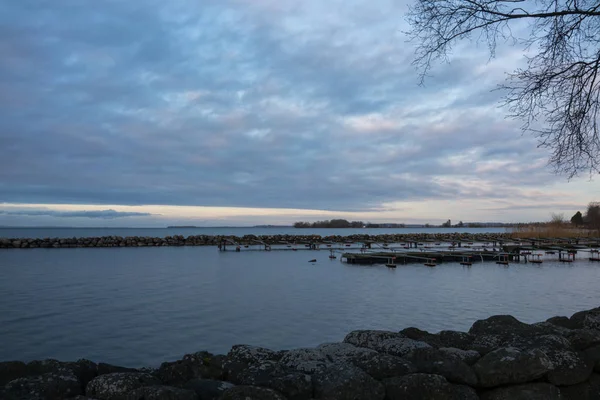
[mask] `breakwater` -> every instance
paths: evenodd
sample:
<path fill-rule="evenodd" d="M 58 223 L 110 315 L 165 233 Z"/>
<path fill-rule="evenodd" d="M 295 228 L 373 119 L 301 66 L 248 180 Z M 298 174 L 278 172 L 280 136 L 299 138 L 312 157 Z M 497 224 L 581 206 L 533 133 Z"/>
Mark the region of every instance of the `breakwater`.
<path fill-rule="evenodd" d="M 381 235 L 357 234 L 345 236 L 339 235 L 324 236 L 316 235 L 246 235 L 242 236 L 200 235 L 187 236 L 177 235 L 162 237 L 126 236 L 79 237 L 67 238 L 0 238 L 0 248 L 11 249 L 44 248 L 71 248 L 94 247 L 104 248 L 117 247 L 193 246 L 230 246 L 266 246 L 304 245 L 308 247 L 312 244 L 320 245 L 325 244 L 347 244 L 351 243 L 372 244 L 375 248 L 379 244 L 394 243 L 421 244 L 448 244 L 467 245 L 475 242 L 496 245 L 511 243 L 518 244 L 547 246 L 552 245 L 582 245 L 596 246 L 600 245 L 600 239 L 580 238 L 570 238 L 520 239 L 512 238 L 510 233 L 448 233 L 379 234 Z"/>
<path fill-rule="evenodd" d="M 344 236 L 338 235 L 329 236 L 311 235 L 249 235 L 241 236 L 202 235 L 188 236 L 176 235 L 163 237 L 117 236 L 58 238 L 0 238 L 0 248 L 66 248 L 89 247 L 141 247 L 164 246 L 216 246 L 220 244 L 249 246 L 256 245 L 280 245 L 299 244 L 356 243 L 374 242 L 379 243 L 437 241 L 438 242 L 445 242 L 506 241 L 510 239 L 510 234 L 482 234 L 460 233 L 424 234 L 391 234 L 373 235 L 365 234 Z"/>
<path fill-rule="evenodd" d="M 412 327 L 397 331 L 379 331 L 361 330 L 348 333 L 342 342 L 323 344 L 313 348 L 278 351 L 246 345 L 234 345 L 226 355 L 215 355 L 203 351 L 184 356 L 181 360 L 163 363 L 157 368 L 134 369 L 82 360 L 71 362 L 48 360 L 27 363 L 12 361 L 0 363 L 0 398 L 41 400 L 68 399 L 96 399 L 100 400 L 155 399 L 190 400 L 195 399 L 256 400 L 309 399 L 398 400 L 402 399 L 457 400 L 591 400 L 600 398 L 600 307 L 576 313 L 570 317 L 558 316 L 539 323 L 526 324 L 509 315 L 499 315 L 476 321 L 468 332 L 446 331 L 431 333 Z"/>

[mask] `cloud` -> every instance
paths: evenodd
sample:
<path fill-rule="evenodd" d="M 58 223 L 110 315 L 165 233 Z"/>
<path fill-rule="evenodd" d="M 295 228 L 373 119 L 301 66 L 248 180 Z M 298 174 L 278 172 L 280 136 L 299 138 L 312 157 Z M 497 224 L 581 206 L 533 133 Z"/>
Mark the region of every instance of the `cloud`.
<path fill-rule="evenodd" d="M 82 218 L 101 219 L 111 219 L 131 217 L 143 217 L 157 215 L 144 212 L 122 212 L 111 209 L 104 210 L 82 211 L 66 211 L 46 210 L 27 209 L 23 210 L 11 211 L 0 210 L 0 214 L 12 216 L 26 216 L 31 217 L 48 216 L 62 218 Z"/>
<path fill-rule="evenodd" d="M 419 87 L 417 73 L 410 64 L 413 48 L 400 33 L 406 5 L 391 0 L 357 1 L 278 1 L 218 0 L 160 2 L 155 0 L 113 1 L 85 4 L 75 0 L 42 3 L 24 0 L 1 4 L 0 13 L 0 201 L 15 203 L 130 205 L 154 204 L 368 211 L 388 203 L 439 200 L 530 198 L 529 189 L 547 187 L 558 179 L 544 166 L 548 155 L 532 137 L 522 136 L 516 123 L 506 119 L 496 105 L 502 93 L 491 91 L 523 58 L 511 48 L 498 48 L 498 59 L 488 63 L 484 48 L 462 45 L 450 64 L 434 69 L 425 87 Z M 592 193 L 598 184 L 592 182 L 585 191 Z"/>

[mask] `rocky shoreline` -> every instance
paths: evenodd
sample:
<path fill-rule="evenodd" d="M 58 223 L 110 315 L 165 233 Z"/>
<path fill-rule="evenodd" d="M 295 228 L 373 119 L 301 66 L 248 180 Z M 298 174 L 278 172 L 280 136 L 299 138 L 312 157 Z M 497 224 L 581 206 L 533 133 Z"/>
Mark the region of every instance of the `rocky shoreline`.
<path fill-rule="evenodd" d="M 379 243 L 418 242 L 422 241 L 457 242 L 474 242 L 505 241 L 510 240 L 510 233 L 481 234 L 461 233 L 446 233 L 436 234 L 423 233 L 419 234 L 384 234 L 380 235 L 358 234 L 346 236 L 334 235 L 330 236 L 310 235 L 262 235 L 226 236 L 199 235 L 186 237 L 179 235 L 160 237 L 147 237 L 133 236 L 127 237 L 115 236 L 69 238 L 0 238 L 0 248 L 9 249 L 54 248 L 71 248 L 94 247 L 104 248 L 119 247 L 189 246 L 216 246 L 225 241 L 229 244 L 235 243 L 241 245 L 285 245 L 293 243 L 299 244 L 354 243 L 375 242 Z"/>
<path fill-rule="evenodd" d="M 205 352 L 189 354 L 177 361 L 164 363 L 157 369 L 132 369 L 88 361 L 62 362 L 54 360 L 34 361 L 27 364 L 18 361 L 0 362 L 0 398 L 10 400 L 22 399 L 39 400 L 71 399 L 126 400 L 217 400 L 299 400 L 310 399 L 395 400 L 405 399 L 451 400 L 600 400 L 600 308 L 575 313 L 572 317 L 553 317 L 544 322 L 527 325 L 508 315 L 495 316 L 475 322 L 468 332 L 444 331 L 434 334 L 412 327 L 398 332 L 361 330 L 350 332 L 342 342 L 323 344 L 314 348 L 279 351 L 245 345 L 234 345 L 227 355 L 215 355 Z"/>

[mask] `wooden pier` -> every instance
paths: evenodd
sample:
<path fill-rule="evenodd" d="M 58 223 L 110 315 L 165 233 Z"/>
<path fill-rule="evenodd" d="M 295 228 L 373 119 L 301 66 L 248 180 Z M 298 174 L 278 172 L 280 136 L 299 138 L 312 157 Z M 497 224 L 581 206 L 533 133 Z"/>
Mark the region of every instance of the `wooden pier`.
<path fill-rule="evenodd" d="M 537 264 L 541 264 L 545 259 L 557 257 L 557 261 L 571 263 L 578 259 L 599 261 L 600 239 L 579 239 L 565 238 L 543 239 L 510 239 L 490 235 L 469 241 L 420 238 L 413 240 L 409 236 L 398 242 L 386 241 L 378 242 L 373 240 L 355 241 L 342 240 L 338 241 L 323 241 L 316 237 L 300 240 L 293 238 L 276 241 L 268 241 L 257 238 L 245 238 L 245 240 L 236 240 L 229 238 L 222 238 L 218 245 L 220 251 L 234 251 L 238 252 L 253 251 L 314 251 L 325 250 L 330 252 L 329 259 L 336 259 L 338 254 L 341 261 L 351 264 L 367 265 L 382 264 L 390 268 L 411 263 L 420 263 L 432 267 L 445 262 L 459 263 L 464 266 L 470 266 L 474 263 L 483 262 L 493 262 L 504 265 L 521 262 Z M 583 257 L 577 254 L 584 253 Z M 589 257 L 584 254 L 589 252 Z"/>

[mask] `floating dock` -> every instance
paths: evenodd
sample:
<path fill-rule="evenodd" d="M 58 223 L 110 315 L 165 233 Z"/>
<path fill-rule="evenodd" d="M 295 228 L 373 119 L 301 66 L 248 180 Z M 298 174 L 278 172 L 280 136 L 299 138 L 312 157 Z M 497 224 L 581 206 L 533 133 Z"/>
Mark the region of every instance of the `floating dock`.
<path fill-rule="evenodd" d="M 518 262 L 522 257 L 518 254 L 510 254 L 499 252 L 479 252 L 468 253 L 444 251 L 437 252 L 384 252 L 362 253 L 345 253 L 341 255 L 341 260 L 349 264 L 371 265 L 376 264 L 388 264 L 403 265 L 411 263 L 438 264 L 445 262 L 464 262 L 466 257 L 472 262 L 499 261 L 504 256 L 510 261 Z"/>

